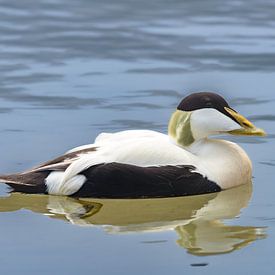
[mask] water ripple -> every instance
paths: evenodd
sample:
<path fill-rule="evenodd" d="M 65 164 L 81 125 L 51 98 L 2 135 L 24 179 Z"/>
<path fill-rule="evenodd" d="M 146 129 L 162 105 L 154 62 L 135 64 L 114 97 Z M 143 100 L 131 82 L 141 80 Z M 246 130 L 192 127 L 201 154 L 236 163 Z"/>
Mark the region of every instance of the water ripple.
<path fill-rule="evenodd" d="M 186 71 L 228 70 L 267 71 L 274 71 L 275 66 L 273 61 L 275 56 L 273 27 L 275 23 L 274 15 L 275 3 L 266 0 L 263 4 L 253 0 L 247 6 L 244 1 L 239 1 L 239 5 L 212 0 L 207 2 L 207 5 L 175 0 L 168 6 L 166 2 L 162 0 L 157 3 L 116 1 L 115 5 L 111 0 L 103 2 L 97 0 L 89 1 L 78 1 L 78 5 L 60 0 L 55 3 L 40 1 L 29 0 L 28 5 L 6 1 L 0 5 L 1 25 L 0 30 L 2 51 L 1 58 L 5 60 L 16 60 L 21 59 L 52 64 L 74 58 L 103 59 L 114 59 L 122 61 L 133 60 L 160 60 L 182 65 L 170 68 L 158 67 L 153 68 L 147 67 L 129 70 L 130 73 L 182 73 Z M 9 48 L 17 46 L 16 52 L 11 52 Z M 27 49 L 33 49 L 30 53 L 23 52 Z"/>

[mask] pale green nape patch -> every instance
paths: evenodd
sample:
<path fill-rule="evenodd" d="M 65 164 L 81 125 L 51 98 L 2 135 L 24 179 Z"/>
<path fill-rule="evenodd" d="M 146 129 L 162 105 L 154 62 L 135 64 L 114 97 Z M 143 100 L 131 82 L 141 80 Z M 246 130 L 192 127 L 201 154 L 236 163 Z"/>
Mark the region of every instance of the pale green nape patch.
<path fill-rule="evenodd" d="M 190 145 L 195 141 L 192 133 L 191 126 L 190 122 L 191 112 L 186 112 L 178 110 L 176 110 L 172 115 L 170 121 L 169 120 L 168 132 L 169 136 L 175 140 L 177 144 L 185 147 Z"/>

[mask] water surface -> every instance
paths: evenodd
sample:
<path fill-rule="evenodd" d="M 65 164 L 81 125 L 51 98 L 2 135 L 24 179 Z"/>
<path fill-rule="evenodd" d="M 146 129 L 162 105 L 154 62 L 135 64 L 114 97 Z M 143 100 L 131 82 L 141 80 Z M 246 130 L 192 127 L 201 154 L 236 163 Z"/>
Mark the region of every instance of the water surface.
<path fill-rule="evenodd" d="M 213 0 L 205 2 L 187 1 L 91 1 L 38 0 L 16 1 L 1 0 L 0 5 L 0 123 L 1 173 L 21 171 L 38 163 L 54 157 L 77 145 L 92 142 L 99 132 L 108 131 L 112 132 L 127 129 L 150 129 L 165 132 L 170 115 L 182 97 L 189 92 L 201 90 L 210 90 L 218 92 L 225 96 L 233 107 L 268 132 L 268 138 L 227 138 L 240 144 L 250 154 L 254 167 L 253 190 L 250 185 L 220 193 L 194 197 L 135 201 L 107 200 L 87 200 L 48 196 L 15 194 L 8 195 L 5 186 L 1 186 L 0 212 L 1 238 L 0 260 L 2 272 L 17 274 L 57 273 L 62 274 L 74 274 L 80 271 L 102 274 L 197 273 L 245 273 L 256 274 L 263 272 L 271 274 L 274 269 L 274 247 L 275 227 L 274 204 L 275 190 L 273 186 L 274 164 L 275 50 L 275 1 L 221 1 Z"/>

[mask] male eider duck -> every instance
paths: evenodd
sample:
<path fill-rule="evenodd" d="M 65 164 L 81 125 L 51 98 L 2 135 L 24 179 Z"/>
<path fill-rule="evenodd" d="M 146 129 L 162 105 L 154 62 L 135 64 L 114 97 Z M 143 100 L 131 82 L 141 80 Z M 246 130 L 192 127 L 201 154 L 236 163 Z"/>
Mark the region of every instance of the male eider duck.
<path fill-rule="evenodd" d="M 35 193 L 41 193 L 55 195 L 65 195 L 79 197 L 117 198 L 145 198 L 193 195 L 216 192 L 250 182 L 252 177 L 252 167 L 250 159 L 241 147 L 229 141 L 207 138 L 212 135 L 225 134 L 256 136 L 264 136 L 265 132 L 261 129 L 255 127 L 251 122 L 231 108 L 225 100 L 218 94 L 206 92 L 192 94 L 183 99 L 171 117 L 168 128 L 168 135 L 150 130 L 131 130 L 114 133 L 102 133 L 96 138 L 94 143 L 78 147 L 53 160 L 49 161 L 22 173 L 0 176 L 0 181 L 9 185 L 14 192 Z"/>

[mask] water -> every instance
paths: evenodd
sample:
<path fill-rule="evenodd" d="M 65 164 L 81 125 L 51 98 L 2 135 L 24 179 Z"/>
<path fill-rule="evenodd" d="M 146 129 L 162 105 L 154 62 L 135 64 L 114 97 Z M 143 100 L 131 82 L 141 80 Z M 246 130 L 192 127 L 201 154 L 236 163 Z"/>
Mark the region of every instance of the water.
<path fill-rule="evenodd" d="M 229 273 L 271 274 L 274 269 L 275 209 L 273 181 L 275 161 L 274 155 L 275 59 L 275 1 L 220 1 L 214 0 L 205 2 L 187 1 L 83 1 L 48 0 L 9 1 L 1 0 L 0 5 L 0 127 L 1 173 L 21 171 L 38 163 L 54 157 L 75 146 L 91 142 L 100 131 L 117 131 L 127 129 L 152 129 L 165 132 L 170 114 L 183 96 L 191 91 L 206 90 L 217 91 L 225 96 L 233 107 L 267 131 L 269 135 L 265 139 L 228 137 L 239 144 L 249 153 L 254 165 L 253 189 L 248 186 L 216 194 L 185 198 L 134 201 L 106 200 L 79 200 L 61 197 L 16 194 L 8 195 L 4 184 L 0 189 L 0 224 L 1 228 L 0 247 L 1 271 L 13 274 L 35 274 L 39 273 L 74 274 L 80 271 L 101 274 L 143 274 L 206 273 L 210 274 Z"/>

